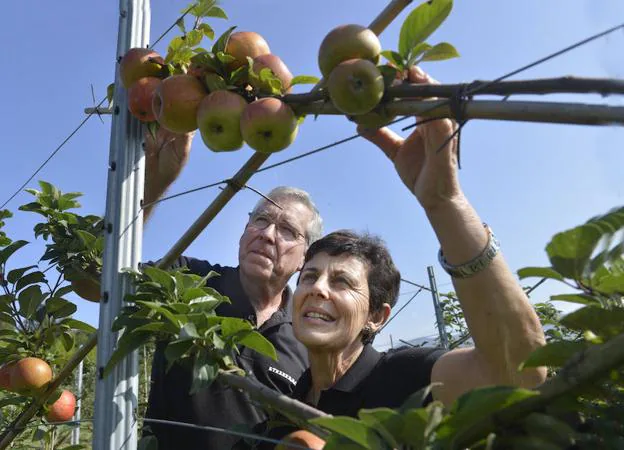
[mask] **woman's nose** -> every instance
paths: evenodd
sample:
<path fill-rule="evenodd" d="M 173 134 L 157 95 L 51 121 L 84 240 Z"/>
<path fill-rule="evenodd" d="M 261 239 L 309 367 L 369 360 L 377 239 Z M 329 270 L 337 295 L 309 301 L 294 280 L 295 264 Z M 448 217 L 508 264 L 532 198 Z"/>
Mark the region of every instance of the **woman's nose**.
<path fill-rule="evenodd" d="M 326 277 L 320 275 L 311 286 L 311 292 L 317 296 L 321 298 L 325 299 L 329 298 L 329 288 Z"/>

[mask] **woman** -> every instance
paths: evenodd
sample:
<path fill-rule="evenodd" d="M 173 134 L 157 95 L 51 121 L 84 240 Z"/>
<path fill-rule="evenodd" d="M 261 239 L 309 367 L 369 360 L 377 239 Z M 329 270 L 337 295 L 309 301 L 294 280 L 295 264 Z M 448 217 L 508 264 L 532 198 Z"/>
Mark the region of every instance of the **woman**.
<path fill-rule="evenodd" d="M 534 387 L 545 380 L 546 368 L 517 369 L 533 350 L 545 343 L 542 327 L 527 297 L 500 253 L 498 242 L 489 227 L 483 223 L 461 189 L 457 173 L 457 141 L 454 135 L 456 124 L 447 118 L 420 124 L 409 137 L 403 139 L 387 128 L 372 131 L 359 128 L 361 135 L 378 146 L 393 163 L 398 175 L 422 207 L 440 243 L 439 261 L 443 268 L 450 274 L 475 346 L 444 352 L 434 349 L 411 349 L 391 354 L 379 354 L 369 344 L 372 337 L 387 320 L 398 295 L 399 275 L 386 249 L 378 239 L 346 232 L 333 233 L 313 244 L 308 251 L 294 298 L 293 325 L 296 337 L 308 348 L 310 367 L 295 387 L 295 398 L 305 401 L 328 413 L 355 416 L 359 407 L 398 406 L 411 393 L 434 382 L 433 396 L 448 406 L 462 394 L 477 387 L 498 384 Z M 416 66 L 410 70 L 410 81 L 414 83 L 437 83 Z"/>
<path fill-rule="evenodd" d="M 307 347 L 310 367 L 298 381 L 293 397 L 334 415 L 356 416 L 359 408 L 398 407 L 412 393 L 429 384 L 433 365 L 445 351 L 432 348 L 412 348 L 387 354 L 378 353 L 371 345 L 375 333 L 387 320 L 399 294 L 400 274 L 396 268 L 388 251 L 379 238 L 347 231 L 337 231 L 310 245 L 293 299 L 293 325 L 295 336 Z"/>

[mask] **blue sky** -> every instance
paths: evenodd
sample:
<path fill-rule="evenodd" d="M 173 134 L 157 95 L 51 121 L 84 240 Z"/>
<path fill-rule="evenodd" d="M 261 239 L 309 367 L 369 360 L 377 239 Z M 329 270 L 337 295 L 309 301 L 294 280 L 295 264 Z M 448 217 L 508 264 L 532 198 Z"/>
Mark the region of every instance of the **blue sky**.
<path fill-rule="evenodd" d="M 488 222 L 502 243 L 504 253 L 513 271 L 528 265 L 547 265 L 544 247 L 552 235 L 624 202 L 622 175 L 624 130 L 620 127 L 599 127 L 483 121 L 470 121 L 462 136 L 462 186 L 484 221 Z M 83 108 L 92 105 L 91 84 L 98 102 L 114 76 L 119 2 L 67 0 L 50 5 L 37 2 L 9 2 L 2 5 L 4 23 L 0 33 L 6 66 L 1 78 L 4 112 L 0 127 L 3 142 L 0 203 L 6 200 L 84 117 Z M 405 279 L 427 284 L 427 265 L 435 266 L 440 292 L 452 290 L 450 280 L 436 264 L 437 241 L 416 201 L 399 181 L 383 153 L 360 139 L 257 175 L 248 184 L 264 192 L 277 185 L 295 185 L 310 191 L 323 215 L 327 231 L 343 228 L 372 231 L 384 237 Z M 474 2 L 459 0 L 445 24 L 428 40 L 432 43 L 448 41 L 458 49 L 462 58 L 422 66 L 443 83 L 492 79 L 618 23 L 624 18 L 624 3 L 619 0 L 567 0 L 508 2 L 489 0 Z M 319 44 L 327 32 L 339 24 L 351 23 L 368 24 L 386 3 L 368 0 L 301 2 L 257 0 L 250 2 L 221 2 L 230 19 L 209 22 L 219 34 L 231 25 L 261 33 L 294 74 L 320 74 L 315 62 Z M 44 179 L 67 191 L 83 191 L 83 213 L 104 213 L 110 119 L 93 117 L 28 186 L 36 187 L 36 179 Z M 624 35 L 621 30 L 521 74 L 514 79 L 563 76 L 624 77 L 624 62 L 621 57 Z M 146 226 L 143 247 L 145 260 L 162 256 L 219 192 L 213 188 L 162 203 Z M 247 213 L 258 199 L 255 193 L 241 191 L 186 253 L 224 264 L 236 265 L 237 246 Z M 188 166 L 169 193 L 175 193 L 230 177 L 253 152 L 247 147 L 236 153 L 212 153 L 196 138 Z M 270 164 L 354 134 L 354 126 L 341 116 L 306 119 L 293 146 L 269 159 Z M 393 321 L 377 340 L 378 347 L 388 346 L 391 333 L 395 341 L 434 333 L 434 319 L 430 295 L 424 291 Z M 173 23 L 188 2 L 177 0 L 152 1 L 152 40 Z M 31 240 L 36 216 L 15 211 L 30 198 L 29 194 L 21 193 L 7 207 L 17 213 L 5 227 L 11 238 Z M 622 99 L 593 96 L 557 95 L 542 100 L 622 104 Z M 397 49 L 400 25 L 409 8 L 381 36 L 383 49 Z M 12 263 L 29 265 L 43 253 L 40 240 L 21 250 Z M 98 306 L 76 298 L 79 308 L 77 317 L 96 325 Z M 533 300 L 542 300 L 563 289 L 551 281 L 534 291 Z M 398 308 L 415 288 L 405 285 Z M 164 53 L 171 34 L 155 48 Z"/>

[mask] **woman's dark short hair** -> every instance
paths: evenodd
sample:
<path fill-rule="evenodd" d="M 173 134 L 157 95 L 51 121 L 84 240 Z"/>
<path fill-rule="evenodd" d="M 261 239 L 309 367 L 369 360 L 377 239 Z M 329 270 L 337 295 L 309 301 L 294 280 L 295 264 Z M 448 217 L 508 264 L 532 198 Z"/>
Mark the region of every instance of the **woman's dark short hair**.
<path fill-rule="evenodd" d="M 350 230 L 340 230 L 331 233 L 316 241 L 310 246 L 305 255 L 305 263 L 309 262 L 317 253 L 326 253 L 331 256 L 350 255 L 358 258 L 368 265 L 369 310 L 374 313 L 380 311 L 384 303 L 388 303 L 393 308 L 398 298 L 400 286 L 400 275 L 383 240 L 376 236 L 365 233 L 360 234 Z"/>

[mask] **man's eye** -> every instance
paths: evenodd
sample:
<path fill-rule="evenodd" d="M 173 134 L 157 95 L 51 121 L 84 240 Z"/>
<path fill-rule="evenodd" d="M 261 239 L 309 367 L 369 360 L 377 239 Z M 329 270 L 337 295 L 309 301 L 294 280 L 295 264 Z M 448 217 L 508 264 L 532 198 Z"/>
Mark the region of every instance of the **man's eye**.
<path fill-rule="evenodd" d="M 259 227 L 265 227 L 269 225 L 269 221 L 267 218 L 263 217 L 256 217 L 253 222 L 254 224 L 255 225 Z"/>
<path fill-rule="evenodd" d="M 280 231 L 283 237 L 290 239 L 293 239 L 297 237 L 297 233 L 291 227 L 282 225 L 281 227 L 280 225 Z"/>

